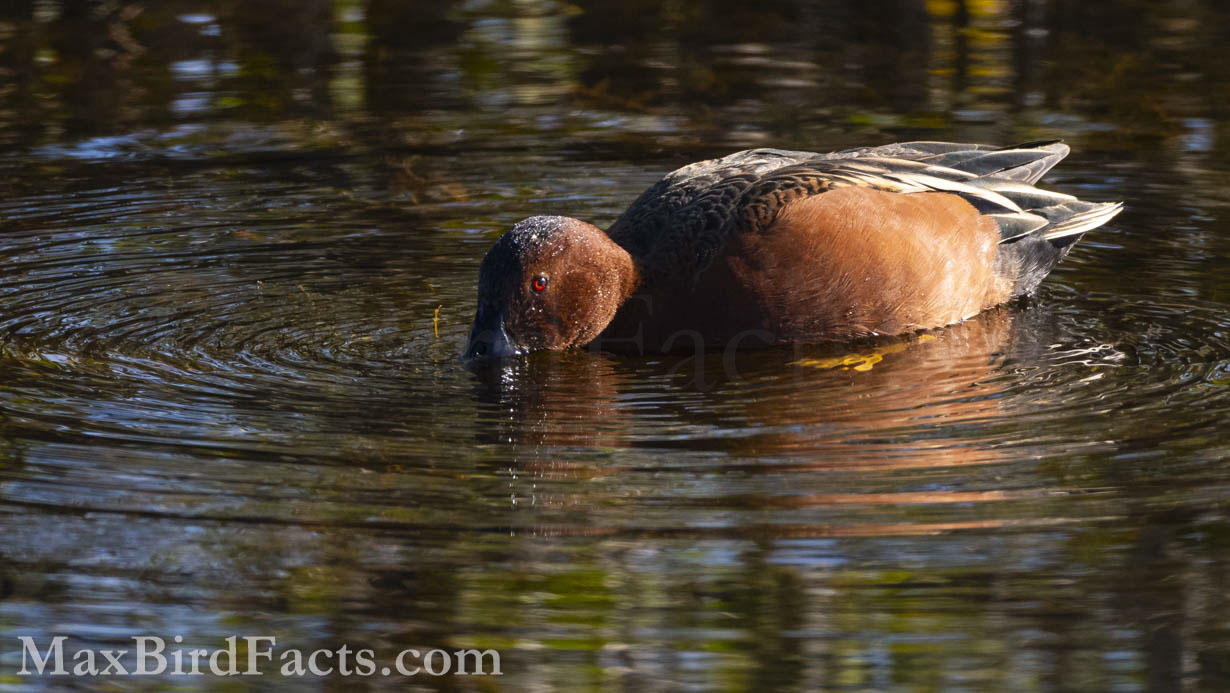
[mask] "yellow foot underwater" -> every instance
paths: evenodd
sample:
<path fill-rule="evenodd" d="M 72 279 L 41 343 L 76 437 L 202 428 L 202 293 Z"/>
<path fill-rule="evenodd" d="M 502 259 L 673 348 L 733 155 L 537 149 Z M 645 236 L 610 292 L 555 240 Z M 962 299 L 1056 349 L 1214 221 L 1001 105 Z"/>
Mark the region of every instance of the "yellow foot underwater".
<path fill-rule="evenodd" d="M 887 355 L 899 353 L 915 345 L 936 341 L 936 336 L 924 333 L 913 340 L 887 345 L 867 354 L 857 353 L 836 357 L 817 359 L 807 358 L 792 362 L 787 365 L 824 369 L 842 368 L 842 370 L 869 371 Z"/>

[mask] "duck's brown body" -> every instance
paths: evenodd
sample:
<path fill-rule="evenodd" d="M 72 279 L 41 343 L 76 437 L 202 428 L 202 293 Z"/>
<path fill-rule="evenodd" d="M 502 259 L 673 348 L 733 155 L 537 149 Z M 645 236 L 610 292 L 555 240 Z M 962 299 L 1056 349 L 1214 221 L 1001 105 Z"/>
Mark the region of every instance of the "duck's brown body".
<path fill-rule="evenodd" d="M 994 271 L 1000 229 L 994 222 L 956 195 L 913 196 L 849 186 L 801 199 L 784 207 L 772 224 L 759 233 L 733 234 L 706 269 L 694 278 L 666 279 L 654 289 L 644 286 L 640 295 L 627 302 L 602 335 L 612 347 L 640 342 L 653 352 L 692 347 L 699 341 L 708 345 L 837 340 L 905 332 L 956 323 L 1011 298 L 1013 282 Z"/>
<path fill-rule="evenodd" d="M 912 143 L 824 155 L 776 150 L 752 150 L 678 169 L 643 194 L 605 234 L 584 222 L 561 217 L 533 217 L 515 227 L 489 252 L 480 275 L 479 305 L 467 355 L 474 357 L 591 344 L 604 349 L 655 352 L 719 345 L 841 340 L 937 327 L 964 320 L 987 308 L 1033 290 L 1082 233 L 1100 225 L 1120 210 L 1117 204 L 1088 203 L 1033 187 L 1034 182 L 1069 151 L 1062 143 L 1047 142 L 1002 149 L 941 143 Z"/>

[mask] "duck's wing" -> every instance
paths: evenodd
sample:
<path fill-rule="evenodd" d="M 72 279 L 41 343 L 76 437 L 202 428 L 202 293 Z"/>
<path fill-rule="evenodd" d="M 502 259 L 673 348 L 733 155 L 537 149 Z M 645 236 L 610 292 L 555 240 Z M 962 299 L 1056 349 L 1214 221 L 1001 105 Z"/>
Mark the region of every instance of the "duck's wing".
<path fill-rule="evenodd" d="M 1103 224 L 1120 211 L 1121 203 L 1086 203 L 1072 196 L 1036 188 L 1032 184 L 1069 152 L 1068 147 L 1059 141 L 1043 141 L 1003 148 L 935 142 L 912 142 L 823 154 L 770 149 L 750 150 L 684 167 L 668 175 L 648 190 L 607 230 L 610 237 L 643 262 L 648 275 L 695 276 L 707 266 L 731 232 L 753 232 L 770 227 L 779 209 L 793 201 L 839 187 L 860 186 L 906 194 L 942 192 L 960 196 L 999 225 L 1001 245 L 1027 239 L 1055 246 L 1060 258 L 1080 234 Z"/>
<path fill-rule="evenodd" d="M 1122 209 L 1122 203 L 1095 203 L 1082 201 L 1073 196 L 1035 187 L 1032 182 L 1052 167 L 1068 152 L 1068 147 L 1060 142 L 1050 141 L 1000 149 L 953 149 L 961 145 L 933 142 L 909 143 L 867 150 L 856 150 L 856 155 L 778 169 L 760 183 L 766 189 L 749 191 L 752 196 L 802 187 L 803 181 L 817 174 L 825 178 L 829 188 L 856 185 L 903 193 L 945 192 L 959 195 L 977 209 L 997 222 L 1001 230 L 1000 243 L 1009 243 L 1030 235 L 1053 242 L 1078 235 L 1104 224 Z M 896 153 L 916 155 L 910 159 L 883 155 Z"/>
<path fill-rule="evenodd" d="M 891 144 L 877 147 L 866 147 L 842 151 L 826 156 L 834 159 L 866 157 L 872 158 L 906 160 L 944 168 L 954 169 L 977 176 L 993 176 L 1033 184 L 1069 154 L 1070 148 L 1060 140 L 1044 140 L 1003 147 L 985 145 L 924 141 Z"/>

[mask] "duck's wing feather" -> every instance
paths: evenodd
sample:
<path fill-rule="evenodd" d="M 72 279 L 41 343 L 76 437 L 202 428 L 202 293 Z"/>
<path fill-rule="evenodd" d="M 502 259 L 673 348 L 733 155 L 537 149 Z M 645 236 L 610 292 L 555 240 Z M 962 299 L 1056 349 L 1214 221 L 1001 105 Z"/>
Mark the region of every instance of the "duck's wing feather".
<path fill-rule="evenodd" d="M 799 164 L 817 156 L 813 153 L 771 149 L 758 149 L 738 152 L 725 157 L 693 163 L 669 173 L 639 196 L 607 230 L 609 236 L 636 257 L 647 257 L 667 244 L 682 241 L 689 235 L 704 235 L 724 226 L 731 219 L 748 190 L 764 177 L 781 168 Z"/>
<path fill-rule="evenodd" d="M 901 159 L 957 170 L 977 176 L 994 176 L 1034 184 L 1048 171 L 1066 157 L 1071 149 L 1060 140 L 1043 140 L 1005 147 L 925 141 L 902 143 L 848 150 L 828 155 L 834 158 L 867 157 Z"/>
<path fill-rule="evenodd" d="M 1004 148 L 936 142 L 910 142 L 824 154 L 772 149 L 750 150 L 690 165 L 669 174 L 648 190 L 607 230 L 612 239 L 644 262 L 648 275 L 695 276 L 707 266 L 732 231 L 755 232 L 771 225 L 778 211 L 789 202 L 839 187 L 860 186 L 906 194 L 937 192 L 956 194 L 999 223 L 1001 245 L 1027 239 L 1053 244 L 1062 256 L 1079 235 L 1108 221 L 1121 210 L 1121 203 L 1086 203 L 1072 196 L 1036 188 L 1033 183 L 1068 153 L 1068 147 L 1059 141 L 1042 141 Z"/>

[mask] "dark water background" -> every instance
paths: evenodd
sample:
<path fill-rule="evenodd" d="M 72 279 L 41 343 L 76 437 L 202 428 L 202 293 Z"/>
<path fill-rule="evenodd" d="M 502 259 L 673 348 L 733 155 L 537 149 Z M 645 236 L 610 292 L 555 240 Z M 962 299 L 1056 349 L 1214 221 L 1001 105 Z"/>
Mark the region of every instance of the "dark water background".
<path fill-rule="evenodd" d="M 276 635 L 281 648 L 499 648 L 503 678 L 414 678 L 425 690 L 931 689 L 1212 690 L 1230 687 L 1230 221 L 1230 16 L 1216 0 L 782 2 L 251 0 L 5 0 L 0 8 L 0 686 L 23 686 L 17 635 L 69 635 L 72 647 L 123 647 L 138 633 L 214 648 L 228 635 Z M 477 266 L 486 247 L 516 219 L 559 212 L 605 225 L 665 170 L 753 145 L 826 150 L 916 138 L 1005 143 L 1062 136 L 1074 149 L 1046 185 L 1094 201 L 1126 200 L 1127 211 L 1081 244 L 1031 301 L 904 343 L 780 350 L 698 360 L 541 356 L 478 375 L 456 362 L 472 314 Z M 407 682 L 379 677 L 281 681 L 311 688 L 386 688 Z M 247 686 L 250 681 L 159 679 L 109 681 L 106 686 Z"/>

